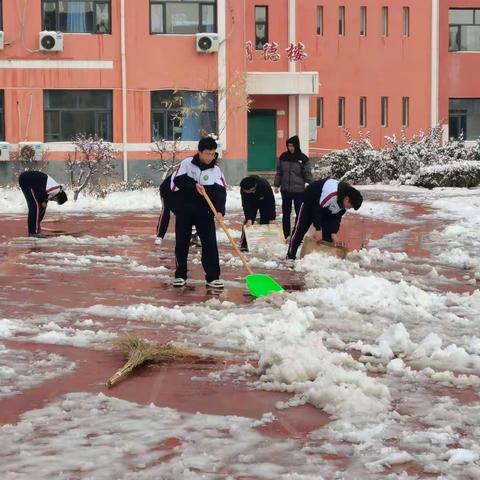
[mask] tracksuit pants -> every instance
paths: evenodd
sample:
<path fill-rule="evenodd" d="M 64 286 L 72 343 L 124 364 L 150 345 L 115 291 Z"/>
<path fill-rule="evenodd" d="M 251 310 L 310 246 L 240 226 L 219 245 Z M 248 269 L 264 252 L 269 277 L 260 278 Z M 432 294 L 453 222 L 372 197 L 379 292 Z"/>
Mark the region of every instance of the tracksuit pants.
<path fill-rule="evenodd" d="M 180 278 L 187 279 L 187 265 L 188 255 L 193 226 L 195 226 L 202 245 L 201 258 L 202 265 L 206 275 L 205 276 L 206 281 L 218 280 L 220 276 L 220 268 L 214 217 L 210 214 L 200 213 L 190 210 L 184 210 L 176 212 L 175 233 L 176 237 L 175 249 L 176 267 L 175 278 Z"/>
<path fill-rule="evenodd" d="M 168 196 L 163 195 L 160 192 L 160 196 L 162 204 L 162 211 L 158 221 L 157 228 L 157 237 L 164 239 L 167 232 L 170 220 L 171 212 L 171 207 L 170 202 Z"/>
<path fill-rule="evenodd" d="M 42 206 L 40 201 L 36 197 L 33 184 L 24 176 L 20 175 L 19 180 L 19 184 L 25 197 L 27 203 L 28 209 L 28 235 L 37 234 L 41 232 L 40 224 L 44 217 L 46 210 L 46 208 Z"/>
<path fill-rule="evenodd" d="M 297 218 L 299 213 L 301 205 L 304 200 L 304 192 L 289 192 L 281 191 L 282 201 L 282 221 L 283 231 L 285 238 L 289 237 L 291 233 L 291 222 L 290 220 L 292 208 L 292 203 L 293 203 L 295 212 Z"/>
<path fill-rule="evenodd" d="M 295 260 L 298 249 L 301 244 L 313 221 L 313 211 L 311 207 L 304 203 L 303 203 L 300 209 L 293 232 L 290 239 L 287 258 Z M 332 233 L 335 233 L 326 221 L 322 226 L 322 241 L 332 242 Z"/>

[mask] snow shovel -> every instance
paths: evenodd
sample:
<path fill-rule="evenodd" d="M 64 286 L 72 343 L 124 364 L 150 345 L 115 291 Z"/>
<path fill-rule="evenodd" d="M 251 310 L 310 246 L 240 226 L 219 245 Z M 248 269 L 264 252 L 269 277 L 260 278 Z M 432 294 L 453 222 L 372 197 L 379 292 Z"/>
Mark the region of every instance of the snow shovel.
<path fill-rule="evenodd" d="M 282 292 L 284 291 L 283 287 L 276 282 L 272 277 L 266 274 L 255 274 L 250 267 L 245 257 L 239 249 L 233 238 L 232 238 L 228 229 L 223 221 L 217 218 L 217 212 L 211 200 L 206 192 L 204 190 L 203 195 L 204 197 L 230 242 L 235 252 L 241 260 L 245 268 L 249 274 L 244 278 L 248 289 L 252 296 L 256 298 L 269 296 L 268 295 L 273 292 Z"/>

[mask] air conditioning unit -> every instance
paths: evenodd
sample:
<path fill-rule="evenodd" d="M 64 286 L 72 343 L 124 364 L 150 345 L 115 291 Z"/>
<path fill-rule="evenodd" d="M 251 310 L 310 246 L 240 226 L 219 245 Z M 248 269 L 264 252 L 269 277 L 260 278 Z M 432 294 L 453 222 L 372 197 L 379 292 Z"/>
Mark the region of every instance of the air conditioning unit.
<path fill-rule="evenodd" d="M 41 31 L 39 34 L 39 51 L 63 51 L 63 33 L 54 31 Z"/>
<path fill-rule="evenodd" d="M 0 142 L 0 161 L 8 161 L 9 159 L 9 143 L 7 142 Z"/>
<path fill-rule="evenodd" d="M 4 32 L 2 31 L 0 31 L 0 50 L 3 50 L 4 48 Z"/>
<path fill-rule="evenodd" d="M 202 53 L 209 53 L 218 52 L 219 48 L 219 38 L 217 33 L 197 33 L 196 36 L 196 51 Z"/>
<path fill-rule="evenodd" d="M 43 142 L 19 142 L 18 147 L 18 152 L 21 158 L 25 160 L 32 159 L 36 161 L 42 161 L 43 146 Z"/>

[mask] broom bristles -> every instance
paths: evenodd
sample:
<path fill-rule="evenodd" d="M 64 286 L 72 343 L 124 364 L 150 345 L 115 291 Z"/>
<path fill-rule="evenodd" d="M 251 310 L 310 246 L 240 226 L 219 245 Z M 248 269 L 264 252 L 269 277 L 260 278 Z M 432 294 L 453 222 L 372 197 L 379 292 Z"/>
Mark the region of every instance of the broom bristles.
<path fill-rule="evenodd" d="M 113 348 L 124 355 L 127 359 L 125 365 L 116 372 L 105 384 L 110 387 L 117 383 L 125 376 L 135 369 L 136 367 L 146 363 L 170 363 L 175 361 L 184 363 L 197 361 L 202 357 L 189 350 L 170 344 L 162 344 L 154 342 L 149 342 L 135 335 L 124 333 L 116 338 L 113 342 Z"/>

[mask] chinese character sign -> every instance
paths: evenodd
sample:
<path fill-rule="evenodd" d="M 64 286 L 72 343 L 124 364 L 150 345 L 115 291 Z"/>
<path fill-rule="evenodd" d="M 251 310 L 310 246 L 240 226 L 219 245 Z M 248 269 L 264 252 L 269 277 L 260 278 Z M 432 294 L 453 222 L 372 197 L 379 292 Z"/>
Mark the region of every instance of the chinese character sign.
<path fill-rule="evenodd" d="M 263 56 L 265 61 L 271 61 L 276 62 L 280 60 L 280 55 L 278 45 L 275 41 L 271 43 L 265 43 L 263 47 Z"/>
<path fill-rule="evenodd" d="M 291 61 L 295 62 L 302 61 L 308 56 L 306 52 L 305 51 L 305 46 L 302 42 L 298 42 L 297 44 L 290 43 L 290 46 L 286 49 L 288 60 Z"/>
<path fill-rule="evenodd" d="M 279 46 L 278 42 L 272 42 L 270 43 L 266 42 L 261 50 L 257 50 L 258 54 L 266 61 L 278 62 L 281 58 Z M 291 43 L 285 50 L 289 62 L 296 62 L 303 61 L 308 55 L 305 51 L 305 46 L 301 41 L 295 44 Z M 247 61 L 251 62 L 253 61 L 256 50 L 254 50 L 252 41 L 245 41 L 245 54 Z"/>
<path fill-rule="evenodd" d="M 246 57 L 249 62 L 253 61 L 253 46 L 251 41 L 247 41 L 246 43 L 245 41 L 245 51 Z"/>

